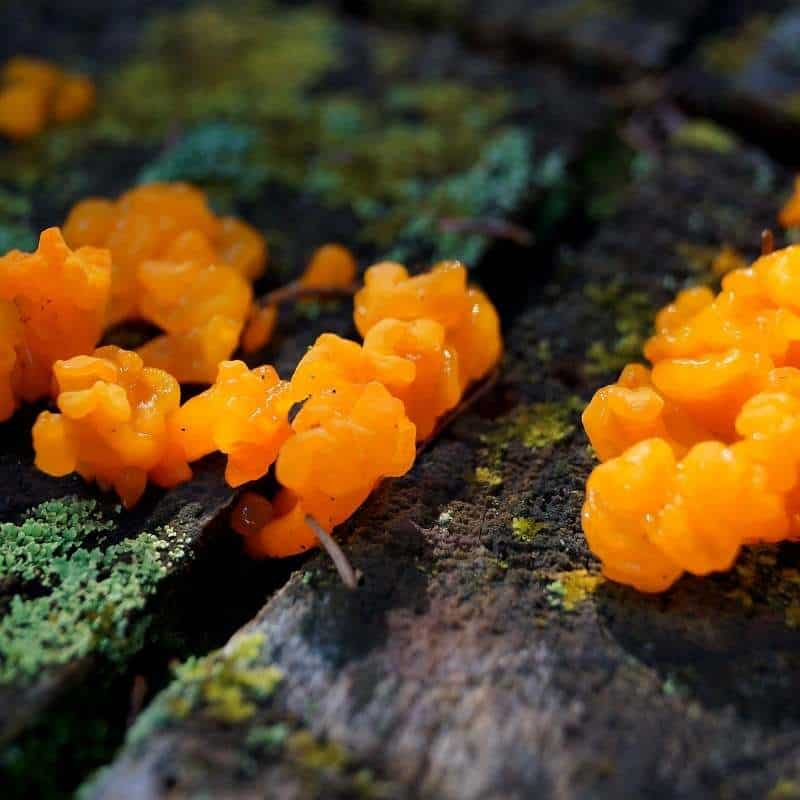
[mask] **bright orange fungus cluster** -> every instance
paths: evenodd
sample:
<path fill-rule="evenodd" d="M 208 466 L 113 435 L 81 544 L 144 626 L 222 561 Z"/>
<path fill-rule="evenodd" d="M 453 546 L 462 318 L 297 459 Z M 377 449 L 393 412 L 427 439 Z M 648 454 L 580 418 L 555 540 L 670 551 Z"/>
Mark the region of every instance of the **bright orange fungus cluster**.
<path fill-rule="evenodd" d="M 112 291 L 107 323 L 111 325 L 127 319 L 144 319 L 160 327 L 165 332 L 137 350 L 147 365 L 168 371 L 181 382 L 211 383 L 219 362 L 232 356 L 251 309 L 253 296 L 251 282 L 263 272 L 267 254 L 264 239 L 253 227 L 233 217 L 217 218 L 209 208 L 203 191 L 182 183 L 154 183 L 133 188 L 114 201 L 92 197 L 75 205 L 64 226 L 64 237 L 72 247 L 91 245 L 109 249 L 112 261 Z"/>
<path fill-rule="evenodd" d="M 149 479 L 162 486 L 172 486 L 188 478 L 191 474 L 180 451 L 170 437 L 169 419 L 180 407 L 180 387 L 174 377 L 161 370 L 144 366 L 141 358 L 135 353 L 110 346 L 97 349 L 92 356 L 81 355 L 55 363 L 53 370 L 58 389 L 57 405 L 60 413 L 42 412 L 34 425 L 33 436 L 37 467 L 50 475 L 62 476 L 76 471 L 87 480 L 96 480 L 102 488 L 114 488 L 127 508 L 139 501 Z"/>
<path fill-rule="evenodd" d="M 356 295 L 356 322 L 366 334 L 363 345 L 332 334 L 323 334 L 300 361 L 290 381 L 282 381 L 270 365 L 250 369 L 240 361 L 221 361 L 213 385 L 180 406 L 178 381 L 166 370 L 144 365 L 141 355 L 110 347 L 54 363 L 59 413 L 42 412 L 33 430 L 37 464 L 44 472 L 61 476 L 74 471 L 115 489 L 127 507 L 137 503 L 149 479 L 161 486 L 172 486 L 191 477 L 189 463 L 218 450 L 227 456 L 226 480 L 234 487 L 264 476 L 274 462 L 280 489 L 273 501 L 246 492 L 234 513 L 233 527 L 245 537 L 248 551 L 255 556 L 286 557 L 316 546 L 317 538 L 305 520 L 310 516 L 328 532 L 349 517 L 363 502 L 381 479 L 403 475 L 414 463 L 417 440 L 432 433 L 438 417 L 457 404 L 466 385 L 485 374 L 500 358 L 502 343 L 497 315 L 487 296 L 466 284 L 466 270 L 458 263 L 446 263 L 412 279 L 399 264 L 380 264 L 367 271 L 365 288 Z M 299 285 L 327 288 L 351 284 L 356 264 L 343 247 L 328 245 L 316 253 Z M 155 297 L 149 318 L 160 318 L 159 297 Z M 192 314 L 180 307 L 170 312 Z"/>
<path fill-rule="evenodd" d="M 25 57 L 13 57 L 6 62 L 0 76 L 0 134 L 12 139 L 21 140 L 30 138 L 41 132 L 50 123 L 64 123 L 80 118 L 90 111 L 95 101 L 95 89 L 91 80 L 84 76 L 67 73 L 54 64 L 40 59 Z"/>
<path fill-rule="evenodd" d="M 309 514 L 328 531 L 348 518 L 362 503 L 382 478 L 402 475 L 414 464 L 415 441 L 431 435 L 438 417 L 457 404 L 466 385 L 488 373 L 501 356 L 502 342 L 496 310 L 482 292 L 467 285 L 465 267 L 452 261 L 438 265 L 429 272 L 412 278 L 400 264 L 382 263 L 367 269 L 364 288 L 355 295 L 355 322 L 364 339 L 363 346 L 328 333 L 320 336 L 298 365 L 288 387 L 294 413 L 290 425 L 292 434 L 279 449 L 275 474 L 282 487 L 273 503 L 253 493 L 245 493 L 233 515 L 233 527 L 245 537 L 249 552 L 257 556 L 284 557 L 316 546 L 316 538 L 304 520 Z"/>
<path fill-rule="evenodd" d="M 653 593 L 666 589 L 685 571 L 700 575 L 730 568 L 742 545 L 800 536 L 800 264 L 800 246 L 792 246 L 759 258 L 751 267 L 728 272 L 717 295 L 705 287 L 685 290 L 656 316 L 656 331 L 643 350 L 653 369 L 634 364 L 625 367 L 617 383 L 599 390 L 583 414 L 583 424 L 601 462 L 588 479 L 582 524 L 591 549 L 600 557 L 607 577 Z"/>
<path fill-rule="evenodd" d="M 93 351 L 102 333 L 111 285 L 111 263 L 108 251 L 91 247 L 70 250 L 56 227 L 42 232 L 37 250 L 31 254 L 14 250 L 0 258 L 0 420 L 8 419 L 20 403 L 36 400 L 50 393 L 54 361 Z"/>

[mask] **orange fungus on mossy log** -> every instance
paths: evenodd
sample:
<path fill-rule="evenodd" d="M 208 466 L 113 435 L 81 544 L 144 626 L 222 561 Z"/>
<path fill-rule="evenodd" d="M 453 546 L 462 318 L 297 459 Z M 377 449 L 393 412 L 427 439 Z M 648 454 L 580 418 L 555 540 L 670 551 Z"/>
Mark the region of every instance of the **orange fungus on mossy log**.
<path fill-rule="evenodd" d="M 705 289 L 687 289 L 657 315 L 655 335 L 646 343 L 645 353 L 654 366 L 628 365 L 616 384 L 599 389 L 584 412 L 583 423 L 601 463 L 589 478 L 582 522 L 591 549 L 601 558 L 606 576 L 646 591 L 663 591 L 685 570 L 700 575 L 729 568 L 743 544 L 800 536 L 800 275 L 800 246 L 792 246 L 761 257 L 749 268 L 735 270 L 724 277 L 719 295 Z"/>
<path fill-rule="evenodd" d="M 355 296 L 355 319 L 360 332 L 365 335 L 364 346 L 332 334 L 322 334 L 297 366 L 289 386 L 293 402 L 292 433 L 279 451 L 275 473 L 282 488 L 272 503 L 252 493 L 245 493 L 233 514 L 232 527 L 245 537 L 247 550 L 255 556 L 283 557 L 300 553 L 317 546 L 317 539 L 306 518 L 313 517 L 327 532 L 353 514 L 382 478 L 402 475 L 412 466 L 416 454 L 415 441 L 431 435 L 440 416 L 457 405 L 464 389 L 474 379 L 482 378 L 498 362 L 503 348 L 496 311 L 483 293 L 466 285 L 466 270 L 453 262 L 436 266 L 431 272 L 412 278 L 400 264 L 379 264 L 366 271 L 366 287 Z"/>
<path fill-rule="evenodd" d="M 15 250 L 0 258 L 0 420 L 8 419 L 20 402 L 31 402 L 48 394 L 51 388 L 53 362 L 93 350 L 101 336 L 110 293 L 111 265 L 108 251 L 92 247 L 81 247 L 73 251 L 66 245 L 57 227 L 42 232 L 37 250 L 31 254 Z"/>
<path fill-rule="evenodd" d="M 14 57 L 7 61 L 0 76 L 0 134 L 16 140 L 28 139 L 41 132 L 49 122 L 64 123 L 80 118 L 90 111 L 95 101 L 95 89 L 91 80 L 84 76 L 67 73 L 57 66 L 44 60 L 26 57 Z"/>
<path fill-rule="evenodd" d="M 169 488 L 191 477 L 189 463 L 218 450 L 228 455 L 226 479 L 233 487 L 263 477 L 273 464 L 281 488 L 272 502 L 248 492 L 233 514 L 233 527 L 245 536 L 247 551 L 256 556 L 283 557 L 303 552 L 318 543 L 308 519 L 327 533 L 351 516 L 383 478 L 403 476 L 415 462 L 417 440 L 432 433 L 439 418 L 459 403 L 464 386 L 497 363 L 502 347 L 496 312 L 483 294 L 467 286 L 463 267 L 450 263 L 416 279 L 393 272 L 410 286 L 418 305 L 397 306 L 400 318 L 391 317 L 391 306 L 373 281 L 366 302 L 371 314 L 364 346 L 329 333 L 319 337 L 297 366 L 290 382 L 282 381 L 271 366 L 250 369 L 241 361 L 221 361 L 212 387 L 180 406 L 180 385 L 171 371 L 145 366 L 140 355 L 110 346 L 54 364 L 59 413 L 42 412 L 33 428 L 37 467 L 55 476 L 76 472 L 104 487 L 113 487 L 128 508 L 138 502 L 149 480 Z M 200 329 L 206 301 L 222 314 L 233 305 L 237 313 L 249 299 L 217 287 L 216 297 L 189 303 L 196 289 L 216 282 L 219 266 L 180 259 L 163 263 L 145 259 L 138 268 L 148 292 L 137 301 L 146 314 L 167 329 L 176 326 L 192 334 Z M 350 266 L 340 269 L 346 254 L 340 249 L 329 252 L 339 264 L 327 277 L 316 275 L 316 282 L 350 279 Z M 184 232 L 169 242 L 167 256 L 176 248 L 201 248 L 197 236 Z M 108 253 L 85 248 L 70 256 L 80 266 L 79 254 L 104 253 L 108 297 Z M 103 317 L 104 305 L 95 310 L 97 334 Z M 204 357 L 187 345 L 185 360 Z M 460 365 L 470 364 L 465 377 Z M 71 286 L 64 277 L 58 287 Z M 64 258 L 70 252 L 61 241 Z"/>

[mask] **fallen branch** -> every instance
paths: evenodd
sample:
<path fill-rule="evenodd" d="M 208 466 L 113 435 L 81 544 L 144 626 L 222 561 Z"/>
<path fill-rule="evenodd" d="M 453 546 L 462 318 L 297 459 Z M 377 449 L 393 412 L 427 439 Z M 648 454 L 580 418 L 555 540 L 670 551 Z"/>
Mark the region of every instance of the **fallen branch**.
<path fill-rule="evenodd" d="M 771 254 L 775 248 L 775 243 L 773 231 L 770 229 L 763 229 L 761 235 L 761 255 L 764 256 Z"/>
<path fill-rule="evenodd" d="M 501 218 L 491 217 L 481 217 L 477 218 L 465 217 L 452 217 L 439 220 L 439 230 L 445 232 L 481 234 L 493 238 L 510 240 L 524 247 L 529 247 L 534 243 L 535 237 L 529 229 Z"/>

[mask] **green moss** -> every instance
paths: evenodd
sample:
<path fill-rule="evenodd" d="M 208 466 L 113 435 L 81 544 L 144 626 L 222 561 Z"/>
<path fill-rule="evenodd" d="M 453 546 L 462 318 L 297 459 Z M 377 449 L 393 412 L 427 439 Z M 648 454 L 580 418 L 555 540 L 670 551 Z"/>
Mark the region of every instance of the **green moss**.
<path fill-rule="evenodd" d="M 521 441 L 527 448 L 536 449 L 552 445 L 568 437 L 575 429 L 574 415 L 583 407 L 578 397 L 571 397 L 564 401 L 539 403 L 518 406 L 506 417 L 500 421 L 497 429 L 482 436 L 482 441 L 492 449 L 500 448 L 505 449 L 511 441 Z"/>
<path fill-rule="evenodd" d="M 737 145 L 737 138 L 730 132 L 710 120 L 698 119 L 686 121 L 676 129 L 671 138 L 672 143 L 679 146 L 690 147 L 695 149 L 708 150 L 720 153 L 730 153 Z"/>
<path fill-rule="evenodd" d="M 767 796 L 767 800 L 800 800 L 800 782 L 790 779 L 782 778 L 772 787 Z"/>
<path fill-rule="evenodd" d="M 575 429 L 575 416 L 584 406 L 578 397 L 569 397 L 565 401 L 519 405 L 509 414 L 499 420 L 494 428 L 481 436 L 482 448 L 481 458 L 483 462 L 475 470 L 475 481 L 493 488 L 503 483 L 503 462 L 509 446 L 512 442 L 519 442 L 526 447 L 534 450 L 554 445 L 570 436 Z"/>
<path fill-rule="evenodd" d="M 151 704 L 131 728 L 128 739 L 132 744 L 147 737 L 156 729 L 174 719 L 181 719 L 194 712 L 222 722 L 233 724 L 253 718 L 258 702 L 271 696 L 282 679 L 282 672 L 272 665 L 264 666 L 258 662 L 266 636 L 257 632 L 237 636 L 224 647 L 201 658 L 193 657 L 174 668 L 174 680 Z"/>
<path fill-rule="evenodd" d="M 319 742 L 309 730 L 299 730 L 291 735 L 286 742 L 286 748 L 289 755 L 294 761 L 302 766 L 316 771 L 323 769 L 341 770 L 349 763 L 349 756 L 346 749 L 334 742 Z"/>
<path fill-rule="evenodd" d="M 95 502 L 70 498 L 44 503 L 32 510 L 20 524 L 0 524 L 0 579 L 17 588 L 0 622 L 0 683 L 31 681 L 45 669 L 98 652 L 114 659 L 138 647 L 147 619 L 135 619 L 170 567 L 185 555 L 185 540 L 170 528 L 156 534 L 145 533 L 114 543 L 115 523 L 101 516 Z"/>
<path fill-rule="evenodd" d="M 584 370 L 588 376 L 619 372 L 628 363 L 642 359 L 641 351 L 646 337 L 652 327 L 655 309 L 645 292 L 627 289 L 619 280 L 605 285 L 590 284 L 585 287 L 585 293 L 590 302 L 605 314 L 613 317 L 617 335 L 611 343 L 600 341 L 593 342 L 587 350 Z"/>
<path fill-rule="evenodd" d="M 549 527 L 548 523 L 525 518 L 516 517 L 512 521 L 512 531 L 515 538 L 524 543 L 531 543 L 541 531 Z"/>
<path fill-rule="evenodd" d="M 277 9 L 273 3 L 244 2 L 225 6 L 201 5 L 182 11 L 163 13 L 148 25 L 138 55 L 122 66 L 105 87 L 99 124 L 110 137 L 129 141 L 134 136 L 162 137 L 174 123 L 185 125 L 217 119 L 234 122 L 279 121 L 286 111 L 302 104 L 302 93 L 313 86 L 335 61 L 335 23 L 321 8 Z"/>
<path fill-rule="evenodd" d="M 772 29 L 774 22 L 773 18 L 766 14 L 758 14 L 750 17 L 734 32 L 711 37 L 702 49 L 702 61 L 712 71 L 726 75 L 738 73 L 746 66 L 757 53 Z"/>
<path fill-rule="evenodd" d="M 495 488 L 501 486 L 503 483 L 503 477 L 499 472 L 485 466 L 478 466 L 475 470 L 475 479 L 478 483 L 486 486 L 490 488 Z"/>

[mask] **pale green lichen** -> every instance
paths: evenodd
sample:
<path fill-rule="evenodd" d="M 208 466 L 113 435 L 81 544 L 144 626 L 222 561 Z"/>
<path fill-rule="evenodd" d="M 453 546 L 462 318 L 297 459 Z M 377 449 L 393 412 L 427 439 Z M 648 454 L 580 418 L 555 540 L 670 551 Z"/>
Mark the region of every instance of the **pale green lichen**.
<path fill-rule="evenodd" d="M 146 620 L 138 615 L 170 567 L 185 556 L 185 537 L 170 529 L 165 533 L 143 533 L 114 543 L 115 523 L 103 517 L 94 501 L 70 498 L 43 503 L 32 510 L 20 524 L 6 523 L 0 526 L 0 580 L 16 590 L 0 622 L 0 683 L 32 681 L 45 669 L 96 653 L 115 658 L 139 646 Z"/>
<path fill-rule="evenodd" d="M 212 197 L 219 201 L 231 198 L 246 199 L 256 196 L 267 179 L 267 168 L 260 162 L 257 151 L 258 132 L 252 127 L 221 122 L 203 124 L 189 131 L 144 169 L 139 176 L 139 183 L 148 183 L 158 181 L 187 181 L 201 186 L 212 193 Z"/>
<path fill-rule="evenodd" d="M 527 543 L 533 542 L 538 534 L 549 527 L 548 523 L 525 518 L 517 517 L 512 520 L 512 532 L 515 538 L 522 542 Z"/>
<path fill-rule="evenodd" d="M 128 741 L 132 743 L 140 741 L 171 720 L 185 718 L 192 712 L 229 724 L 239 723 L 254 717 L 258 702 L 268 698 L 273 694 L 283 677 L 282 672 L 274 665 L 262 665 L 259 661 L 265 640 L 264 633 L 256 632 L 237 636 L 223 648 L 200 658 L 193 657 L 174 668 L 174 679 L 139 718 L 129 732 Z"/>

